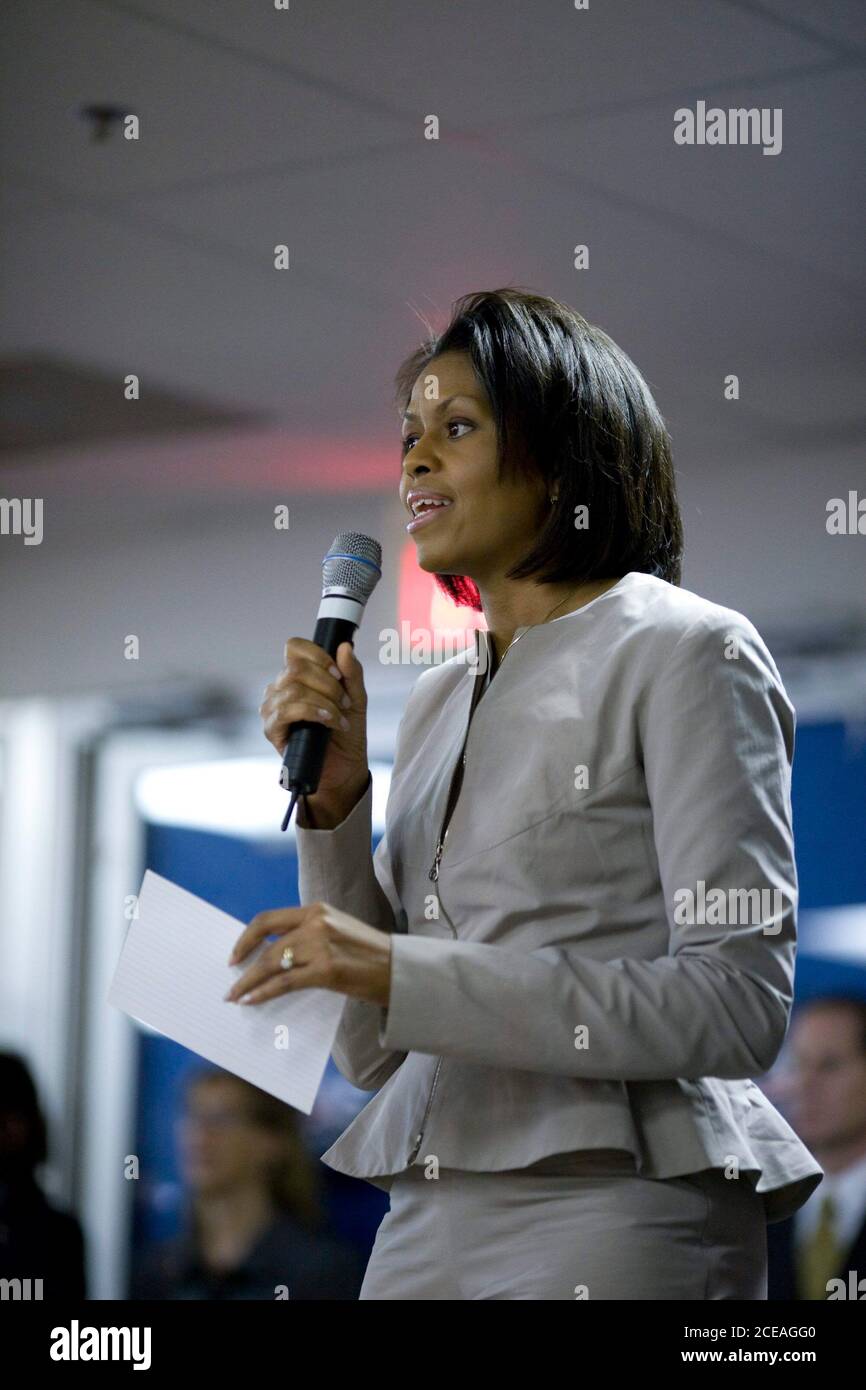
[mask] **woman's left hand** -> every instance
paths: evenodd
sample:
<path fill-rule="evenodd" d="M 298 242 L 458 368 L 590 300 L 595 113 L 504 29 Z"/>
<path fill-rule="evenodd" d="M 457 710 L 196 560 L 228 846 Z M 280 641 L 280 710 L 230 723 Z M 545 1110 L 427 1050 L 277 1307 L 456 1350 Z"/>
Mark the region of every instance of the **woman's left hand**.
<path fill-rule="evenodd" d="M 279 933 L 280 940 L 268 944 L 223 998 L 232 1002 L 259 1003 L 292 991 L 309 987 L 322 988 L 387 1007 L 389 1001 L 391 940 L 389 935 L 326 903 L 318 902 L 307 906 L 266 911 L 255 916 L 236 942 L 229 964 L 239 964 L 268 936 Z M 281 958 L 287 946 L 291 948 L 295 959 L 289 969 L 281 967 Z"/>

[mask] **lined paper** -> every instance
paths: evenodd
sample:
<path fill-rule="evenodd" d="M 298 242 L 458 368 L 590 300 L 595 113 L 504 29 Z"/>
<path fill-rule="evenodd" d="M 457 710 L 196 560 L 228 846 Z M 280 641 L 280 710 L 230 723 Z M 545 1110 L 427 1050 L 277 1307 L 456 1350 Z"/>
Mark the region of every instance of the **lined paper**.
<path fill-rule="evenodd" d="M 323 989 L 296 990 L 260 1004 L 242 1005 L 225 1001 L 223 996 L 257 958 L 260 946 L 238 965 L 229 967 L 227 958 L 246 925 L 150 870 L 145 873 L 138 901 L 138 915 L 130 925 L 106 1002 L 200 1055 L 307 1114 L 311 1112 L 346 1001 L 344 996 Z"/>

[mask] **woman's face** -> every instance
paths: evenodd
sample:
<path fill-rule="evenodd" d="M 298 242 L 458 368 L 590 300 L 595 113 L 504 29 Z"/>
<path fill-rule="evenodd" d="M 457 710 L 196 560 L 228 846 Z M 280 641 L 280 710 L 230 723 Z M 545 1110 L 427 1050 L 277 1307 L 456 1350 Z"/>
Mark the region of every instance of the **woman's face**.
<path fill-rule="evenodd" d="M 530 550 L 549 506 L 543 481 L 525 475 L 500 483 L 497 478 L 497 443 L 495 423 L 485 390 L 476 377 L 468 353 L 447 352 L 429 362 L 416 380 L 403 424 L 403 473 L 400 486 L 401 502 L 410 510 L 413 493 L 428 491 L 442 495 L 449 505 L 424 510 L 418 523 L 409 523 L 421 569 L 433 573 L 467 575 L 480 585 L 500 575 Z M 430 377 L 435 377 L 435 398 L 427 399 Z"/>

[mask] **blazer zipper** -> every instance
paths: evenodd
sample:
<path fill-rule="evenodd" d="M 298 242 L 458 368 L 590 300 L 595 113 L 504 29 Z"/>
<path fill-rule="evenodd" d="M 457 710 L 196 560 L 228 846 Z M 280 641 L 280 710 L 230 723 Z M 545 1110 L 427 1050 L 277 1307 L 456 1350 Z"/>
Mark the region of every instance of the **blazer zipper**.
<path fill-rule="evenodd" d="M 450 821 L 462 784 L 466 761 L 466 747 L 472 716 L 481 694 L 483 677 L 479 674 L 476 679 L 466 730 L 460 756 L 452 774 L 447 802 L 438 838 L 433 861 L 427 877 L 432 881 L 438 884 L 440 864 L 450 828 Z M 421 1147 L 425 1128 L 435 1094 L 443 1060 L 441 1055 L 437 1060 L 429 1096 L 413 1148 L 409 1156 L 409 1163 L 413 1163 Z M 449 917 L 445 914 L 452 936 L 457 940 L 457 933 Z M 441 908 L 441 892 L 437 889 L 437 895 Z M 462 774 L 458 784 L 457 777 L 458 771 Z"/>
<path fill-rule="evenodd" d="M 426 1125 L 431 1109 L 436 1090 L 443 1061 L 441 1055 L 437 1060 L 430 1092 L 422 1118 L 408 1162 L 413 1163 L 418 1154 L 422 1143 Z M 458 939 L 456 931 L 449 917 L 445 914 L 450 929 L 454 938 Z M 441 895 L 439 899 L 441 907 Z"/>
<path fill-rule="evenodd" d="M 423 1138 L 425 1128 L 435 1095 L 443 1060 L 441 1055 L 437 1060 L 430 1092 L 418 1133 L 412 1150 L 409 1156 L 409 1163 L 413 1163 L 420 1149 Z M 429 873 L 429 878 L 433 881 L 438 883 L 439 865 L 449 829 L 445 827 L 444 834 L 441 830 L 433 865 Z M 445 917 L 453 937 L 457 940 L 457 932 L 446 912 Z M 442 912 L 441 893 L 437 886 L 437 896 Z M 461 756 L 461 763 L 465 765 L 465 751 Z"/>
<path fill-rule="evenodd" d="M 473 715 L 481 695 L 484 682 L 483 674 L 479 672 L 476 676 L 461 752 L 452 774 L 447 802 L 432 864 L 427 877 L 434 882 L 438 881 L 441 860 L 450 827 L 450 821 L 462 785 L 466 759 L 466 748 Z M 458 782 L 457 773 L 461 774 Z"/>
<path fill-rule="evenodd" d="M 450 828 L 450 819 L 457 799 L 456 795 L 452 796 L 454 789 L 457 768 L 465 769 L 466 754 L 463 750 L 453 773 L 448 802 L 439 835 L 437 843 L 433 862 L 427 877 L 434 882 L 438 882 L 440 864 L 445 844 Z"/>

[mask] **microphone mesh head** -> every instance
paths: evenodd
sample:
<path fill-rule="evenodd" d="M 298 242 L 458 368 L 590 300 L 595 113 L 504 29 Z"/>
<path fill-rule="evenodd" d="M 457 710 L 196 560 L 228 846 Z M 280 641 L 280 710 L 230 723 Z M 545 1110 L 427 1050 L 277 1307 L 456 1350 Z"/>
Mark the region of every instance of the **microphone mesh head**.
<path fill-rule="evenodd" d="M 323 560 L 323 595 L 336 591 L 347 593 L 364 605 L 381 577 L 381 545 L 374 539 L 363 534 L 349 532 L 338 534 Z"/>

